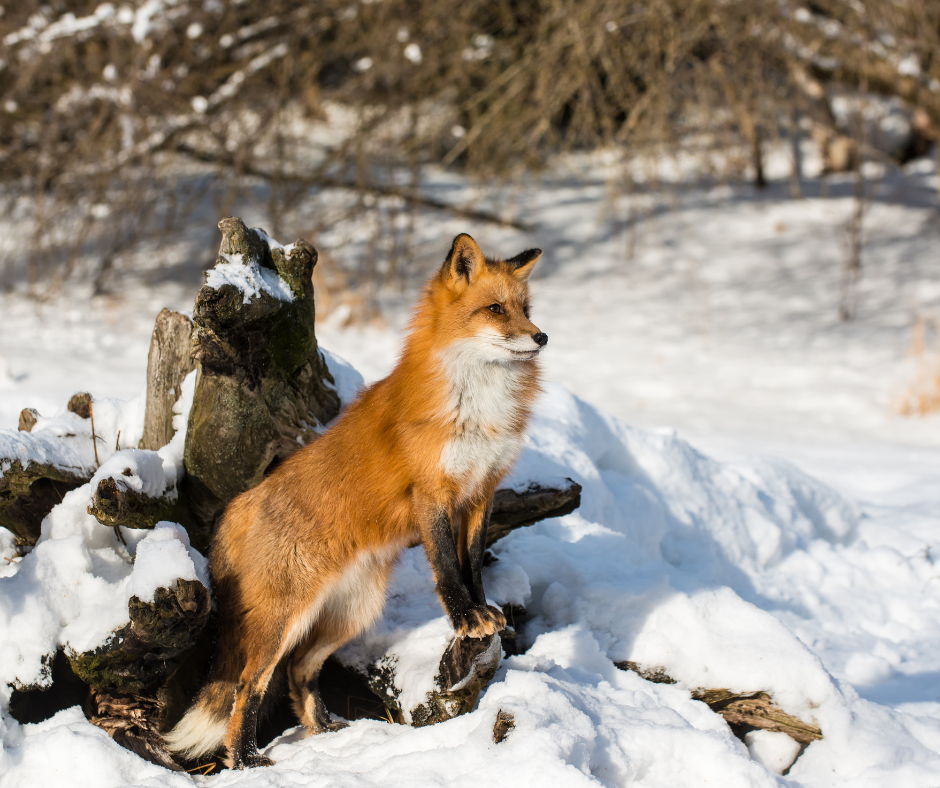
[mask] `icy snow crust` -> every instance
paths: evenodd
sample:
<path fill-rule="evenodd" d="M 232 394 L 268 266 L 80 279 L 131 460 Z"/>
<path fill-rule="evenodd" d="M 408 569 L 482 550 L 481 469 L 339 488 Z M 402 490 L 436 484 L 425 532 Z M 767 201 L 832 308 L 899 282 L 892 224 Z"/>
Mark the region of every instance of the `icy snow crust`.
<path fill-rule="evenodd" d="M 526 624 L 527 654 L 506 659 L 472 714 L 420 730 L 361 719 L 342 732 L 308 738 L 290 732 L 267 748 L 275 766 L 209 778 L 212 785 L 317 786 L 523 785 L 930 786 L 940 771 L 940 722 L 863 701 L 849 684 L 834 680 L 814 650 L 882 660 L 893 671 L 884 643 L 905 643 L 905 632 L 940 630 L 940 585 L 930 582 L 933 567 L 867 541 L 866 522 L 852 503 L 788 463 L 766 461 L 738 467 L 707 458 L 672 433 L 638 430 L 593 408 L 556 385 L 541 398 L 512 486 L 571 477 L 584 486 L 582 507 L 575 513 L 514 532 L 498 544 L 484 580 L 492 601 L 524 603 L 534 617 Z M 9 681 L 42 682 L 40 658 L 58 643 L 90 649 L 124 620 L 127 599 L 182 577 L 205 579 L 203 558 L 189 548 L 185 532 L 168 522 L 146 535 L 127 533 L 134 566 L 112 534 L 83 512 L 91 489 L 74 490 L 44 523 L 41 543 L 0 579 L 0 697 L 5 712 Z M 21 726 L 4 714 L 0 722 L 0 786 L 59 784 L 66 763 L 74 784 L 190 786 L 193 778 L 164 771 L 123 750 L 73 707 L 40 724 Z M 431 687 L 436 664 L 450 636 L 422 548 L 406 551 L 397 567 L 384 616 L 375 628 L 342 650 L 347 663 L 386 658 L 397 663 L 400 704 L 411 709 Z M 795 752 L 789 742 L 761 734 L 741 744 L 718 715 L 688 696 L 694 686 L 769 691 L 785 711 L 820 725 L 826 738 L 810 745 L 785 778 L 777 776 Z M 97 473 L 131 472 L 128 482 L 153 491 L 165 486 L 182 448 L 175 438 L 165 452 L 119 451 Z M 613 665 L 623 659 L 664 668 L 681 683 L 657 686 Z M 362 382 L 345 362 L 325 353 L 344 400 Z M 495 715 L 501 709 L 513 713 L 516 727 L 499 746 L 491 741 Z M 181 426 L 193 391 L 189 380 L 179 406 Z M 916 649 L 893 658 L 916 662 Z"/>

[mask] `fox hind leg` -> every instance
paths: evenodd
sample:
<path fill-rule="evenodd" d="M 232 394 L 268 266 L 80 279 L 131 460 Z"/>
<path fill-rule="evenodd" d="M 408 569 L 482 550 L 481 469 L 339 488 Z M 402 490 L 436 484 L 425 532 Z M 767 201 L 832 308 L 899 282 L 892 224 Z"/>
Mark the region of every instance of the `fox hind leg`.
<path fill-rule="evenodd" d="M 228 751 L 227 766 L 234 769 L 239 769 L 271 765 L 272 761 L 259 753 L 257 745 L 257 730 L 259 713 L 264 696 L 276 668 L 283 655 L 284 645 L 280 636 L 266 640 L 275 646 L 250 656 L 237 684 L 232 712 L 228 725 L 224 742 Z"/>
<path fill-rule="evenodd" d="M 319 686 L 319 675 L 323 664 L 327 657 L 345 641 L 323 636 L 328 634 L 318 627 L 294 653 L 288 672 L 291 697 L 295 712 L 310 734 L 316 734 L 326 731 L 332 731 L 347 727 L 345 723 L 335 723 L 331 721 L 330 716 L 321 696 Z"/>

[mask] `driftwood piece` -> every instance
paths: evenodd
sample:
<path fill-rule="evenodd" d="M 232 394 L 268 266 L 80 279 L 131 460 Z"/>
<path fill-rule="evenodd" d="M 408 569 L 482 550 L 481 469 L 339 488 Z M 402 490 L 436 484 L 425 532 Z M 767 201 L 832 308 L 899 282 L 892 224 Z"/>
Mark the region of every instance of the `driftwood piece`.
<path fill-rule="evenodd" d="M 209 617 L 210 599 L 208 590 L 199 581 L 178 579 L 175 589 L 158 588 L 153 602 L 146 602 L 135 596 L 131 597 L 128 607 L 129 623 L 113 633 L 106 643 L 92 651 L 82 652 L 69 651 L 67 655 L 73 670 L 86 683 L 98 689 L 108 689 L 120 692 L 139 694 L 170 676 L 179 666 L 178 658 L 195 644 Z"/>
<path fill-rule="evenodd" d="M 182 487 L 191 509 L 201 521 L 212 524 L 232 497 L 258 484 L 269 467 L 315 437 L 320 429 L 339 413 L 340 402 L 324 359 L 320 356 L 314 332 L 314 295 L 311 277 L 318 252 L 302 238 L 287 248 L 270 241 L 262 232 L 247 228 L 239 218 L 226 218 L 219 223 L 223 236 L 217 265 L 226 265 L 229 272 L 248 274 L 260 280 L 277 274 L 289 290 L 278 297 L 261 287 L 249 297 L 233 284 L 204 285 L 197 295 L 194 308 L 193 353 L 199 368 L 186 439 L 185 457 L 186 475 Z"/>
<path fill-rule="evenodd" d="M 26 546 L 35 544 L 41 534 L 41 522 L 54 506 L 60 503 L 65 494 L 88 481 L 91 475 L 81 468 L 65 468 L 49 463 L 23 462 L 18 459 L 8 461 L 0 457 L 3 470 L 0 476 L 0 525 L 11 531 L 15 536 L 17 545 Z"/>
<path fill-rule="evenodd" d="M 509 712 L 499 709 L 496 718 L 494 725 L 493 735 L 494 743 L 501 743 L 515 727 L 515 723 L 514 716 Z"/>
<path fill-rule="evenodd" d="M 91 394 L 87 392 L 79 392 L 71 397 L 67 405 L 67 410 L 75 414 L 84 419 L 90 419 L 92 416 L 92 405 L 93 399 Z"/>
<path fill-rule="evenodd" d="M 743 740 L 744 735 L 751 730 L 758 729 L 785 733 L 798 742 L 805 745 L 824 737 L 819 726 L 805 722 L 774 705 L 771 695 L 763 691 L 747 692 L 735 692 L 725 689 L 712 689 L 698 688 L 691 691 L 692 697 L 705 703 L 726 720 L 734 733 Z M 669 676 L 662 667 L 647 668 L 631 661 L 614 662 L 619 669 L 633 671 L 651 682 L 673 684 L 677 683 L 675 679 Z"/>
<path fill-rule="evenodd" d="M 502 489 L 495 492 L 489 529 L 487 535 L 487 548 L 513 530 L 531 525 L 541 520 L 571 513 L 580 506 L 582 487 L 571 479 L 565 479 L 565 484 L 557 488 L 545 487 L 533 482 L 525 491 L 517 492 L 511 489 Z"/>
<path fill-rule="evenodd" d="M 156 451 L 170 442 L 174 435 L 173 422 L 173 407 L 180 397 L 184 379 L 195 367 L 192 357 L 192 322 L 187 316 L 164 308 L 156 318 L 148 356 L 146 405 L 143 436 L 138 447 Z"/>

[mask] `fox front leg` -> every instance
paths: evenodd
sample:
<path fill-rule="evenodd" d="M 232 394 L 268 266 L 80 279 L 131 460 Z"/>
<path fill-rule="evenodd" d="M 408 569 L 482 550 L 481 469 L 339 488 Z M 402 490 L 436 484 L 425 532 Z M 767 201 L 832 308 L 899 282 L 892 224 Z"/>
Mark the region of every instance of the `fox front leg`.
<path fill-rule="evenodd" d="M 487 535 L 492 507 L 492 499 L 487 502 L 476 506 L 464 514 L 461 532 L 459 550 L 463 579 L 473 601 L 478 604 L 485 604 L 486 600 L 482 582 L 482 571 Z"/>
<path fill-rule="evenodd" d="M 474 600 L 465 582 L 454 537 L 451 519 L 446 509 L 440 506 L 430 506 L 425 508 L 420 519 L 422 538 L 435 578 L 438 595 L 458 637 L 480 638 L 497 633 L 507 626 L 502 612 Z"/>

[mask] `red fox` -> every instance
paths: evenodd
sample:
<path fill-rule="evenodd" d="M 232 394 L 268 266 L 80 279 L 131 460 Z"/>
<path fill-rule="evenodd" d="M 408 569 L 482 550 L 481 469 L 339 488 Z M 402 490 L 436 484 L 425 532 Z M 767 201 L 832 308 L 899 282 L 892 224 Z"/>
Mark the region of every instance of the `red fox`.
<path fill-rule="evenodd" d="M 398 364 L 388 377 L 363 390 L 331 429 L 278 466 L 259 486 L 236 497 L 225 510 L 209 551 L 211 580 L 220 618 L 220 640 L 209 680 L 186 715 L 165 737 L 170 749 L 192 759 L 225 746 L 230 769 L 271 764 L 257 749 L 256 728 L 260 704 L 277 665 L 285 660 L 291 697 L 297 715 L 311 734 L 335 729 L 318 691 L 318 675 L 326 657 L 375 621 L 383 609 L 390 572 L 402 549 L 421 540 L 426 548 L 440 601 L 458 636 L 483 637 L 506 628 L 503 613 L 486 604 L 481 574 L 492 497 L 497 485 L 515 461 L 539 385 L 538 358 L 548 339 L 529 319 L 528 279 L 542 251 L 533 248 L 507 260 L 486 259 L 470 235 L 458 235 L 441 269 L 427 283 Z"/>

